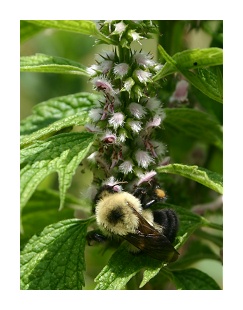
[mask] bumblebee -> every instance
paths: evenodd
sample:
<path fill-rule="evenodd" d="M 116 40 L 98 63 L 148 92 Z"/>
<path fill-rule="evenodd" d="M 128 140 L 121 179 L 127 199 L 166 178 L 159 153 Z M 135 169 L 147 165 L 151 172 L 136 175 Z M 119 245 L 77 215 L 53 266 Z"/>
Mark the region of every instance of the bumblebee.
<path fill-rule="evenodd" d="M 101 231 L 92 231 L 88 233 L 87 238 L 90 245 L 91 239 L 100 242 L 112 238 L 125 239 L 129 244 L 129 251 L 134 252 L 143 252 L 155 259 L 167 262 L 172 262 L 177 260 L 179 254 L 172 244 L 174 241 L 178 230 L 179 222 L 177 215 L 174 210 L 168 209 L 153 210 L 149 209 L 154 203 L 166 200 L 166 193 L 155 183 L 140 187 L 136 187 L 133 193 L 122 191 L 118 183 L 111 185 L 106 184 L 101 187 L 94 199 L 95 205 L 94 209 L 98 226 Z"/>

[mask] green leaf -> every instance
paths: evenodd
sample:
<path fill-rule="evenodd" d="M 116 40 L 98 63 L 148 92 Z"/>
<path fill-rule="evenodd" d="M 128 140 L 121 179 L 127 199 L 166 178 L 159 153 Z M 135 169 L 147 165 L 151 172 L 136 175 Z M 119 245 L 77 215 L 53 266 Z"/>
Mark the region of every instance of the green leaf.
<path fill-rule="evenodd" d="M 42 30 L 43 30 L 42 28 L 26 21 L 22 20 L 20 20 L 20 41 L 21 43 L 28 39 L 32 36 L 41 31 Z"/>
<path fill-rule="evenodd" d="M 220 261 L 220 256 L 215 254 L 215 253 L 208 245 L 204 244 L 197 239 L 195 241 L 191 241 L 189 245 L 186 250 L 185 254 L 171 266 L 172 271 L 173 270 L 184 269 L 198 261 L 204 259 L 211 259 L 215 260 Z"/>
<path fill-rule="evenodd" d="M 84 20 L 30 20 L 27 22 L 33 23 L 41 27 L 48 28 L 55 28 L 60 30 L 76 32 L 78 33 L 92 36 L 106 43 L 110 44 L 114 44 L 115 42 L 111 39 L 102 34 L 97 28 L 96 24 L 92 21 Z"/>
<path fill-rule="evenodd" d="M 199 69 L 195 72 L 183 70 L 179 71 L 185 76 L 188 81 L 202 92 L 209 97 L 221 103 L 223 103 L 222 82 L 222 76 L 214 73 L 213 70 L 205 69 Z"/>
<path fill-rule="evenodd" d="M 223 138 L 222 127 L 217 120 L 213 118 L 210 114 L 202 112 L 197 110 L 186 108 L 168 108 L 164 109 L 166 116 L 164 122 L 164 126 L 166 131 L 170 131 L 172 134 L 176 134 L 180 133 L 197 139 L 197 140 L 212 144 L 223 150 Z"/>
<path fill-rule="evenodd" d="M 88 93 L 77 93 L 79 94 L 70 95 L 54 98 L 36 105 L 33 109 L 32 115 L 21 121 L 20 131 L 21 133 L 21 146 L 24 146 L 36 140 L 45 138 L 54 133 L 70 126 L 80 125 L 84 125 L 89 121 L 88 114 L 89 110 L 94 107 L 100 98 L 100 96 Z"/>
<path fill-rule="evenodd" d="M 198 68 L 205 68 L 205 67 L 221 65 L 223 64 L 223 50 L 219 48 L 211 48 L 199 49 L 195 49 L 187 50 L 174 54 L 172 58 L 179 67 L 186 70 Z M 169 62 L 166 62 L 162 69 L 155 75 L 154 80 L 156 81 L 168 75 L 176 72 L 177 68 Z M 164 53 L 159 46 L 160 53 Z"/>
<path fill-rule="evenodd" d="M 21 289 L 26 290 L 80 290 L 84 285 L 84 279 L 83 272 L 85 269 L 85 264 L 84 251 L 86 240 L 86 233 L 89 220 L 82 221 L 75 219 L 65 220 L 49 226 L 44 229 L 40 236 L 33 236 L 27 244 L 21 254 Z"/>
<path fill-rule="evenodd" d="M 172 279 L 177 288 L 177 289 L 186 290 L 220 290 L 220 288 L 216 282 L 215 281 L 215 280 L 210 277 L 205 273 L 199 270 L 195 269 L 184 269 L 186 270 L 182 270 L 174 271 L 172 273 Z"/>
<path fill-rule="evenodd" d="M 40 53 L 32 56 L 24 56 L 20 57 L 20 70 L 23 72 L 41 72 L 52 73 L 71 74 L 75 74 L 89 76 L 89 75 L 86 70 L 86 67 L 77 62 L 64 58 L 55 56 L 51 56 Z"/>
<path fill-rule="evenodd" d="M 217 101 L 222 103 L 223 101 L 222 84 L 222 76 L 220 77 L 218 73 L 216 74 L 212 71 L 208 69 L 200 69 L 200 67 L 197 71 L 193 72 L 189 70 L 184 68 L 183 63 L 179 63 L 174 59 L 166 53 L 162 46 L 159 45 L 158 50 L 159 48 L 159 52 L 163 57 L 171 66 L 175 68 L 175 70 L 181 72 L 189 82 L 209 97 Z M 155 80 L 155 81 L 158 79 L 156 75 Z"/>
<path fill-rule="evenodd" d="M 146 255 L 135 255 L 131 253 L 127 250 L 126 246 L 122 245 L 112 256 L 107 265 L 103 269 L 97 277 L 96 276 L 95 282 L 97 282 L 96 290 L 114 290 L 123 289 L 129 280 L 138 272 L 145 267 L 151 270 L 157 270 L 162 264 L 162 263 L 151 258 Z"/>
<path fill-rule="evenodd" d="M 41 181 L 48 175 L 54 172 L 57 172 L 59 177 L 60 203 L 60 208 L 64 207 L 63 206 L 66 192 L 70 185 L 76 169 L 80 163 L 86 156 L 95 139 L 95 135 L 88 133 L 80 133 L 72 132 L 74 133 L 60 134 L 50 138 L 43 142 L 38 142 L 22 150 L 21 151 L 21 161 L 22 165 L 21 174 L 21 191 L 20 189 L 21 196 L 20 201 L 21 205 L 21 209 L 23 208 Z"/>
<path fill-rule="evenodd" d="M 75 197 L 69 194 L 66 195 L 64 208 L 60 211 L 58 210 L 60 202 L 60 195 L 58 191 L 47 189 L 49 190 L 36 190 L 28 202 L 23 210 L 21 217 L 22 230 L 21 237 L 21 244 L 28 242 L 26 241 L 35 234 L 41 232 L 46 226 L 59 221 L 70 218 L 74 218 L 74 206 L 80 206 L 79 209 L 85 209 L 87 213 L 89 206 L 86 201 L 78 199 Z"/>
<path fill-rule="evenodd" d="M 210 171 L 204 168 L 196 166 L 197 165 L 191 166 L 179 164 L 170 164 L 165 166 L 160 166 L 157 170 L 158 173 L 168 173 L 177 174 L 186 177 L 199 183 L 221 194 L 223 194 L 223 179 L 221 175 L 215 172 Z"/>

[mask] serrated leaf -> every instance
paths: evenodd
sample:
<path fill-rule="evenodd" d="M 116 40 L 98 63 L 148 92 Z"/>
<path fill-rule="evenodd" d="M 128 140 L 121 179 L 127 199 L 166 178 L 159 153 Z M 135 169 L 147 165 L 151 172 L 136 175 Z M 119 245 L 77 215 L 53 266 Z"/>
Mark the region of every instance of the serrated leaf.
<path fill-rule="evenodd" d="M 211 98 L 221 103 L 223 103 L 222 82 L 222 76 L 216 75 L 212 70 L 208 69 L 199 69 L 195 72 L 183 70 L 180 69 L 180 71 L 193 86 L 197 88 L 206 95 Z"/>
<path fill-rule="evenodd" d="M 20 70 L 23 72 L 38 72 L 53 73 L 70 74 L 74 74 L 88 76 L 90 75 L 87 72 L 86 67 L 77 62 L 64 58 L 55 56 L 51 56 L 43 54 L 35 54 L 37 55 L 28 56 L 24 56 L 20 57 Z"/>
<path fill-rule="evenodd" d="M 206 142 L 214 145 L 222 149 L 223 147 L 223 139 L 222 126 L 209 114 L 199 111 L 193 109 L 185 108 L 175 109 L 177 108 L 165 108 L 166 117 L 164 123 L 165 130 L 169 131 L 174 134 L 179 132 L 191 137 L 196 138 L 197 140 Z"/>
<path fill-rule="evenodd" d="M 64 208 L 60 211 L 58 210 L 60 203 L 60 195 L 58 191 L 47 189 L 49 190 L 36 190 L 26 205 L 21 215 L 22 232 L 21 235 L 21 243 L 25 243 L 29 238 L 43 230 L 46 226 L 59 221 L 70 218 L 73 218 L 74 212 L 73 205 L 77 205 L 88 208 L 87 203 L 69 194 L 66 195 L 65 200 L 65 204 Z"/>
<path fill-rule="evenodd" d="M 162 263 L 145 255 L 135 255 L 129 252 L 123 244 L 112 256 L 107 264 L 96 278 L 94 282 L 97 282 L 96 290 L 118 290 L 124 288 L 128 281 L 138 272 L 145 267 L 152 269 L 150 270 L 157 269 L 162 265 Z"/>
<path fill-rule="evenodd" d="M 178 71 L 182 73 L 185 77 L 193 86 L 197 88 L 206 95 L 211 98 L 217 101 L 222 103 L 223 101 L 222 84 L 222 80 L 217 80 L 221 77 L 217 74 L 215 74 L 211 71 L 207 69 L 200 69 L 200 68 L 196 71 L 194 72 L 184 68 L 183 66 L 183 62 L 178 62 L 166 53 L 162 46 L 159 45 L 158 50 L 159 48 L 159 52 L 166 61 L 167 62 Z M 157 80 L 156 76 L 154 80 Z"/>
<path fill-rule="evenodd" d="M 183 270 L 175 271 L 172 272 L 173 277 L 173 281 L 177 288 L 177 289 L 186 290 L 220 290 L 220 288 L 214 279 L 213 279 L 205 273 L 199 270 L 191 268 L 192 269 L 187 269 Z"/>
<path fill-rule="evenodd" d="M 193 49 L 187 50 L 174 54 L 172 58 L 180 68 L 187 70 L 191 69 L 200 68 L 205 68 L 205 67 L 221 65 L 223 64 L 223 50 L 219 48 L 213 48 L 197 49 Z M 154 82 L 168 75 L 176 72 L 177 70 L 174 65 L 168 62 L 167 61 L 160 71 L 154 76 Z"/>
<path fill-rule="evenodd" d="M 83 272 L 85 269 L 85 264 L 84 251 L 86 240 L 86 233 L 89 220 L 82 221 L 75 219 L 66 220 L 50 225 L 44 229 L 40 236 L 33 236 L 27 244 L 21 254 L 21 289 L 26 290 L 80 290 L 84 285 L 84 279 Z"/>
<path fill-rule="evenodd" d="M 21 151 L 21 161 L 22 165 L 21 174 L 21 196 L 20 201 L 21 205 L 21 209 L 23 208 L 33 193 L 40 182 L 48 175 L 54 172 L 57 172 L 59 177 L 60 203 L 60 207 L 62 209 L 66 192 L 70 185 L 76 169 L 82 160 L 84 159 L 93 143 L 95 136 L 90 133 L 80 133 L 72 132 L 74 133 L 60 134 L 50 138 L 43 142 L 37 142 Z"/>
<path fill-rule="evenodd" d="M 23 20 L 20 20 L 20 41 L 21 43 L 28 39 L 32 36 L 41 31 L 42 29 L 42 28 L 38 26 Z"/>
<path fill-rule="evenodd" d="M 164 166 L 160 166 L 157 170 L 158 173 L 168 173 L 177 174 L 195 181 L 221 194 L 223 194 L 223 179 L 221 175 L 217 173 L 195 165 L 191 166 L 179 164 L 171 164 Z"/>
<path fill-rule="evenodd" d="M 21 146 L 24 146 L 36 140 L 37 139 L 46 138 L 47 136 L 67 127 L 77 125 L 84 125 L 89 121 L 88 114 L 91 108 L 95 106 L 100 98 L 100 96 L 94 94 L 86 93 L 79 93 L 77 94 L 64 96 L 50 99 L 50 100 L 40 103 L 34 107 L 32 115 L 21 121 L 20 131 L 21 133 Z"/>
<path fill-rule="evenodd" d="M 97 28 L 95 22 L 86 20 L 28 20 L 28 22 L 33 23 L 41 27 L 48 28 L 53 28 L 61 30 L 70 31 L 92 36 L 106 43 L 110 44 L 114 44 L 114 41 L 111 39 L 102 34 Z"/>

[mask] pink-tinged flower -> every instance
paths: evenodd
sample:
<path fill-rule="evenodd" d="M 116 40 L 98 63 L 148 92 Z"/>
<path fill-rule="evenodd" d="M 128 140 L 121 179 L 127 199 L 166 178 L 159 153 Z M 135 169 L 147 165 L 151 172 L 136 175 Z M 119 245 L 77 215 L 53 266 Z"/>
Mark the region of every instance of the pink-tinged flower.
<path fill-rule="evenodd" d="M 138 69 L 136 70 L 135 70 L 134 74 L 136 75 L 138 79 L 141 83 L 146 84 L 146 82 L 150 81 L 150 77 L 152 76 L 152 73 L 144 71 L 145 70 Z"/>
<path fill-rule="evenodd" d="M 124 76 L 128 73 L 129 65 L 125 63 L 120 63 L 116 65 L 115 65 L 113 70 L 114 72 L 117 76 L 122 78 Z"/>
<path fill-rule="evenodd" d="M 94 152 L 88 156 L 87 159 L 88 160 L 94 163 L 95 161 L 96 163 L 96 158 L 98 154 L 98 152 Z"/>
<path fill-rule="evenodd" d="M 116 142 L 116 137 L 117 139 L 116 135 L 109 131 L 108 131 L 101 137 L 101 141 L 102 141 L 107 144 L 112 144 Z"/>
<path fill-rule="evenodd" d="M 118 34 L 120 39 L 121 39 L 122 35 L 125 30 L 127 26 L 122 20 L 121 22 L 120 22 L 116 24 L 115 25 L 115 30 L 111 33 L 114 34 Z"/>
<path fill-rule="evenodd" d="M 97 90 L 99 90 L 103 91 L 108 94 L 113 95 L 111 96 L 115 95 L 115 91 L 112 86 L 110 82 L 105 78 L 102 76 L 98 76 L 100 77 L 96 77 L 91 81 Z"/>
<path fill-rule="evenodd" d="M 124 122 L 124 118 L 125 118 L 123 113 L 119 112 L 116 113 L 115 112 L 111 118 L 110 118 L 108 122 L 109 122 L 110 126 L 111 124 L 115 130 L 119 127 L 122 126 L 123 126 Z"/>
<path fill-rule="evenodd" d="M 148 182 L 148 184 L 157 173 L 156 172 L 152 170 L 153 171 L 148 172 L 144 174 L 139 175 L 139 181 L 137 182 L 137 186 L 138 186 L 143 183 L 146 182 Z"/>
<path fill-rule="evenodd" d="M 142 123 L 139 121 L 129 120 L 128 123 L 128 125 L 135 134 L 136 132 L 136 134 L 140 132 L 142 128 Z"/>
<path fill-rule="evenodd" d="M 101 70 L 103 74 L 105 74 L 109 72 L 112 68 L 113 64 L 113 61 L 111 60 L 105 60 L 101 62 L 100 65 Z"/>
<path fill-rule="evenodd" d="M 162 107 L 163 105 L 156 97 L 152 97 L 148 99 L 146 104 L 146 108 L 153 112 L 154 111 L 155 111 Z"/>
<path fill-rule="evenodd" d="M 157 116 L 155 116 L 152 120 L 146 123 L 145 127 L 146 129 L 152 127 L 159 127 L 161 123 L 161 117 Z"/>
<path fill-rule="evenodd" d="M 148 153 L 148 152 L 140 150 L 138 150 L 137 152 L 136 150 L 135 157 L 137 162 L 140 167 L 141 165 L 141 167 L 146 169 L 150 164 L 154 162 L 154 160 Z"/>
<path fill-rule="evenodd" d="M 187 81 L 183 80 L 182 80 L 177 83 L 176 88 L 174 92 L 170 98 L 170 101 L 180 101 L 182 102 L 187 100 L 188 92 L 188 87 L 189 85 Z"/>
<path fill-rule="evenodd" d="M 130 172 L 132 172 L 133 168 L 133 163 L 129 160 L 124 161 L 119 167 L 119 170 L 124 174 L 126 175 L 127 174 Z"/>
<path fill-rule="evenodd" d="M 146 150 L 150 152 L 154 158 L 158 157 L 158 156 L 160 157 L 164 155 L 166 151 L 166 146 L 162 142 L 158 142 L 153 140 L 145 140 L 144 143 Z"/>
<path fill-rule="evenodd" d="M 115 55 L 114 51 L 105 51 L 104 53 L 104 50 L 102 54 L 99 54 L 97 55 L 101 57 L 98 59 L 97 58 L 97 62 L 99 62 L 102 60 L 100 59 L 109 60 L 114 60 Z"/>
<path fill-rule="evenodd" d="M 155 61 L 152 60 L 152 56 L 148 54 L 147 55 L 143 53 L 135 53 L 133 57 L 138 64 L 146 68 L 147 67 L 151 67 L 155 65 Z"/>
<path fill-rule="evenodd" d="M 171 160 L 172 159 L 168 156 L 166 157 L 162 158 L 164 159 L 159 163 L 159 166 L 165 166 L 169 164 L 170 164 Z"/>
<path fill-rule="evenodd" d="M 99 108 L 95 108 L 97 109 L 91 109 L 89 112 L 89 117 L 95 122 L 96 122 L 101 119 L 101 117 L 103 113 L 103 109 Z"/>
<path fill-rule="evenodd" d="M 139 119 L 143 117 L 146 113 L 146 112 L 143 106 L 140 104 L 133 102 L 130 105 L 129 103 L 128 109 L 129 109 L 131 114 L 135 117 Z"/>
<path fill-rule="evenodd" d="M 93 132 L 98 132 L 96 133 L 101 132 L 101 128 L 92 124 L 86 124 L 84 127 L 88 130 L 86 131 Z"/>
<path fill-rule="evenodd" d="M 152 140 L 151 143 L 153 146 L 158 156 L 164 156 L 167 150 L 166 145 L 162 142 Z"/>
<path fill-rule="evenodd" d="M 117 192 L 121 192 L 122 190 L 122 186 L 118 184 L 120 184 L 123 182 L 118 182 L 120 181 L 116 180 L 113 176 L 109 178 L 102 183 L 102 185 L 105 185 L 112 186 L 114 191 Z"/>

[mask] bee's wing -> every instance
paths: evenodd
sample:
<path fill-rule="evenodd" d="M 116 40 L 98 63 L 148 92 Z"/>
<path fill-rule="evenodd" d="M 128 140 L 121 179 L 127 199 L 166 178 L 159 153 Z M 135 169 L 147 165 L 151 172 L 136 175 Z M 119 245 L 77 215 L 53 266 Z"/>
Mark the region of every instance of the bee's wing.
<path fill-rule="evenodd" d="M 144 219 L 142 215 L 135 211 L 135 212 L 139 219 L 139 225 L 138 229 L 136 233 L 130 233 L 124 236 L 126 240 L 141 250 L 145 252 L 150 256 L 161 261 L 172 262 L 177 260 L 179 253 L 175 249 L 168 239 L 163 234 L 158 231 Z"/>

